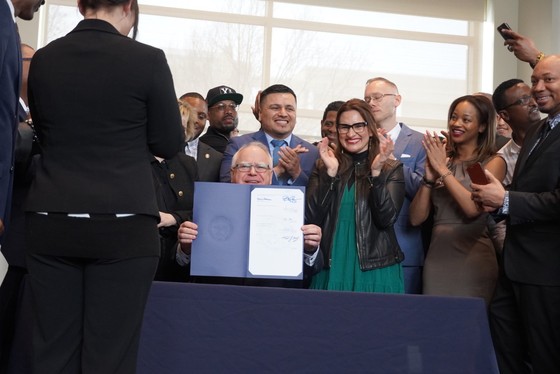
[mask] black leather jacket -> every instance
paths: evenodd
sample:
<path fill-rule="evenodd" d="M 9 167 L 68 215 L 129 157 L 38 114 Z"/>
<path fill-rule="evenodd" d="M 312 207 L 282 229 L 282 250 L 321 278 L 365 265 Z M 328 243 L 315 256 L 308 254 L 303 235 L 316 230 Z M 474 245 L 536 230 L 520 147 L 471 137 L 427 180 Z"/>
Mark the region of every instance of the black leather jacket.
<path fill-rule="evenodd" d="M 322 228 L 322 234 L 321 247 L 324 258 L 324 268 L 330 268 L 333 239 L 336 226 L 341 199 L 350 177 L 355 177 L 356 236 L 357 248 L 360 267 L 362 271 L 370 270 L 389 266 L 403 261 L 404 255 L 398 244 L 393 226 L 396 221 L 405 196 L 404 176 L 402 164 L 395 160 L 388 160 L 378 177 L 371 177 L 368 162 L 358 162 L 354 164 L 354 173 L 352 168 L 333 178 L 328 175 L 320 160 L 310 179 L 306 190 L 307 198 L 306 222 L 316 224 Z"/>

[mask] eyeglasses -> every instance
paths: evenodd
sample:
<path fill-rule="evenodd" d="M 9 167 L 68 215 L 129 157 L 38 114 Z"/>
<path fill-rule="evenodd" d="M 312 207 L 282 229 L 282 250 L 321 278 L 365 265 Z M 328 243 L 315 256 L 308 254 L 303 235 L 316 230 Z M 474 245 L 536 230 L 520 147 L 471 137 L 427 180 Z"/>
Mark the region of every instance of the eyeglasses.
<path fill-rule="evenodd" d="M 352 124 L 354 125 L 339 124 L 337 127 L 337 131 L 341 134 L 347 134 L 351 128 L 356 134 L 358 134 L 363 133 L 365 130 L 367 126 L 367 122 L 359 122 L 357 123 Z"/>
<path fill-rule="evenodd" d="M 512 106 L 518 105 L 522 105 L 524 106 L 529 104 L 532 98 L 533 97 L 529 95 L 525 95 L 520 98 L 512 103 L 503 107 L 502 110 L 504 110 Z"/>
<path fill-rule="evenodd" d="M 222 103 L 215 105 L 208 109 L 214 109 L 220 111 L 224 111 L 227 109 L 233 111 L 237 111 L 238 107 L 238 105 L 236 104 L 227 104 Z"/>
<path fill-rule="evenodd" d="M 239 163 L 232 167 L 241 172 L 250 172 L 253 167 L 257 173 L 261 174 L 266 172 L 271 169 L 270 165 L 269 165 L 265 163 Z"/>
<path fill-rule="evenodd" d="M 380 102 L 385 96 L 396 96 L 396 94 L 373 94 L 375 95 L 366 96 L 364 99 L 365 102 L 369 104 L 372 101 L 376 102 Z"/>

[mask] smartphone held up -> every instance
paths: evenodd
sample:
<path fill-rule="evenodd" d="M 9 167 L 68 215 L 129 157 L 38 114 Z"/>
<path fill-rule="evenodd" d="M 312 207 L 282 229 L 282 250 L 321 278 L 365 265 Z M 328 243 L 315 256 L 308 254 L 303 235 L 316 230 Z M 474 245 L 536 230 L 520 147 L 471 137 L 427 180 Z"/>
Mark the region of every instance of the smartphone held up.
<path fill-rule="evenodd" d="M 503 33 L 503 30 L 512 30 L 510 26 L 506 23 L 503 23 L 497 27 L 497 30 L 503 38 L 504 40 L 508 40 L 512 38 Z"/>

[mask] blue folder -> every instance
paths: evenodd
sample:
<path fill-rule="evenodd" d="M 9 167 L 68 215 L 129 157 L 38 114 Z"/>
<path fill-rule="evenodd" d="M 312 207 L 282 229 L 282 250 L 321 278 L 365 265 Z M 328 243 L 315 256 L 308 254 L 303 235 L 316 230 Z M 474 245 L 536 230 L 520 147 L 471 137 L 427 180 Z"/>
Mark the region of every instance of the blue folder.
<path fill-rule="evenodd" d="M 251 192 L 257 188 L 267 188 L 296 189 L 302 191 L 305 196 L 305 187 L 297 186 L 247 185 L 226 183 L 195 182 L 193 214 L 193 220 L 198 226 L 198 233 L 197 238 L 192 245 L 190 274 L 198 276 L 210 276 L 256 278 L 303 279 L 303 247 L 301 256 L 302 260 L 300 273 L 294 276 L 262 274 L 253 274 L 248 270 L 251 215 Z"/>

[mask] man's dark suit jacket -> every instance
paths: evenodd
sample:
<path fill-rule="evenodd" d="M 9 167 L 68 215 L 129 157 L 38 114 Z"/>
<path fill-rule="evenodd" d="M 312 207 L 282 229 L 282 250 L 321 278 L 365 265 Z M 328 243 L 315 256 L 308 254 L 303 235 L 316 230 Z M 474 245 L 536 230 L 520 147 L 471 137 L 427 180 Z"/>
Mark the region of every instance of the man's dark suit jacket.
<path fill-rule="evenodd" d="M 520 283 L 547 286 L 560 286 L 560 273 L 559 269 L 560 259 L 560 125 L 556 126 L 550 133 L 544 142 L 529 155 L 530 151 L 536 143 L 543 128 L 546 124 L 546 119 L 538 125 L 533 127 L 527 135 L 519 156 L 514 173 L 509 195 L 509 212 L 504 251 L 504 262 L 505 272 L 510 280 Z"/>
<path fill-rule="evenodd" d="M 10 210 L 12 189 L 14 148 L 17 125 L 18 104 L 21 81 L 21 57 L 19 37 L 10 10 L 6 1 L 0 1 L 0 218 L 6 226 Z M 0 233 L 0 245 L 3 237 Z"/>
<path fill-rule="evenodd" d="M 269 145 L 264 131 L 260 130 L 259 131 L 231 138 L 225 151 L 221 166 L 220 175 L 221 182 L 230 182 L 230 172 L 233 155 L 244 145 L 253 141 L 261 142 L 269 149 Z M 297 186 L 306 186 L 314 168 L 319 155 L 317 147 L 306 141 L 292 134 L 291 140 L 289 147 L 294 148 L 299 144 L 308 149 L 308 153 L 301 153 L 298 155 L 300 160 L 301 172 L 297 179 L 293 181 L 292 185 Z M 272 185 L 279 185 L 277 177 L 273 174 Z"/>
<path fill-rule="evenodd" d="M 107 22 L 95 19 L 85 19 L 66 36 L 37 51 L 30 66 L 28 90 L 31 114 L 41 143 L 42 153 L 29 194 L 26 210 L 32 212 L 90 213 L 103 214 L 123 213 L 159 216 L 150 164 L 151 154 L 164 158 L 171 158 L 181 150 L 184 139 L 171 73 L 163 51 L 140 43 L 122 35 Z"/>
<path fill-rule="evenodd" d="M 217 151 L 205 143 L 199 140 L 198 144 L 197 153 L 197 161 L 198 173 L 199 181 L 208 182 L 220 182 L 220 168 L 223 154 Z"/>

